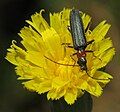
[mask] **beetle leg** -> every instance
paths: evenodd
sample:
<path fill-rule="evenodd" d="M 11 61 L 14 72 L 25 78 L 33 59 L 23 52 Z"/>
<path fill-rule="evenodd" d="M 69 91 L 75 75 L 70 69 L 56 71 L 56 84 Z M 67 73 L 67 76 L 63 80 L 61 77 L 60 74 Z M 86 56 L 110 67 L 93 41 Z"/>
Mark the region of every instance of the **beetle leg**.
<path fill-rule="evenodd" d="M 60 45 L 70 45 L 72 43 L 63 43 Z"/>
<path fill-rule="evenodd" d="M 93 41 L 94 43 L 94 40 L 90 40 L 92 41 L 88 41 L 87 44 L 87 45 L 92 44 Z"/>
<path fill-rule="evenodd" d="M 68 46 L 66 47 L 73 48 L 73 46 L 72 46 Z"/>
<path fill-rule="evenodd" d="M 78 53 L 74 53 L 70 55 L 71 59 L 74 61 L 73 68 L 75 66 L 76 62 L 76 60 L 72 57 Z"/>
<path fill-rule="evenodd" d="M 73 46 L 69 45 L 72 43 L 63 43 L 60 45 L 65 45 L 69 48 L 73 48 Z"/>
<path fill-rule="evenodd" d="M 93 51 L 91 50 L 85 50 L 85 52 L 89 53 L 93 53 Z"/>

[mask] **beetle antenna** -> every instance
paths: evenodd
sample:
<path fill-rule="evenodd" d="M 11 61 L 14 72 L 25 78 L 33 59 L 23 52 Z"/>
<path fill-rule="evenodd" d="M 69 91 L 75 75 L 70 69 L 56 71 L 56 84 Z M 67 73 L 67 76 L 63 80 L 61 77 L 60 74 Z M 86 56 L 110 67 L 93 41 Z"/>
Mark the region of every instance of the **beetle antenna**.
<path fill-rule="evenodd" d="M 66 64 L 60 63 L 55 61 L 51 59 L 46 56 L 43 56 L 50 61 L 59 65 L 68 66 L 75 66 L 79 67 L 79 65 Z"/>

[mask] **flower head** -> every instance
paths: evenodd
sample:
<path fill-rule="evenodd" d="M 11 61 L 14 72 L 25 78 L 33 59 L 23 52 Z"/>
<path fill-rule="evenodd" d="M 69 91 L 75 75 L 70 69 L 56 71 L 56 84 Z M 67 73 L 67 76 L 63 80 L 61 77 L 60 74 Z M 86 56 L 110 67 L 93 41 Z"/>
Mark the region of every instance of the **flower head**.
<path fill-rule="evenodd" d="M 50 14 L 50 25 L 46 22 L 42 15 L 43 10 L 31 16 L 32 21 L 26 21 L 30 25 L 22 29 L 19 34 L 22 39 L 21 43 L 23 47 L 18 47 L 13 39 L 12 44 L 10 49 L 9 47 L 6 59 L 16 66 L 15 68 L 16 72 L 19 77 L 18 79 L 23 81 L 24 86 L 28 89 L 34 91 L 38 92 L 40 94 L 47 92 L 47 98 L 49 99 L 56 100 L 64 96 L 65 101 L 69 104 L 73 104 L 77 98 L 83 95 L 85 90 L 86 91 L 93 95 L 98 97 L 102 94 L 103 88 L 112 78 L 109 74 L 99 70 L 101 68 L 105 66 L 112 58 L 115 53 L 112 43 L 109 37 L 105 39 L 105 36 L 110 27 L 111 26 L 105 22 L 107 21 L 102 21 L 99 25 L 92 30 L 88 29 L 85 34 L 87 41 L 94 40 L 94 42 L 87 46 L 86 50 L 91 50 L 95 52 L 91 53 L 86 53 L 87 67 L 88 71 L 82 71 L 76 62 L 77 58 L 75 54 L 71 59 L 71 54 L 73 54 L 77 51 L 72 48 L 68 48 L 65 43 L 73 44 L 71 34 L 68 29 L 69 24 L 70 25 L 69 21 L 70 9 L 64 9 L 59 13 Z M 91 20 L 90 16 L 84 13 L 81 13 L 82 21 L 83 19 L 84 29 L 86 29 Z M 100 79 L 106 79 L 104 80 L 98 80 Z"/>

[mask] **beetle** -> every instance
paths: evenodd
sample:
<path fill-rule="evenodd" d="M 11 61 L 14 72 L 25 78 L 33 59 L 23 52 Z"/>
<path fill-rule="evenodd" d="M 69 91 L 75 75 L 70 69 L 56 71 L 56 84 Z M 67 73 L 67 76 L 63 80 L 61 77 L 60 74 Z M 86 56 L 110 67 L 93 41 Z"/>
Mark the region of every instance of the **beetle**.
<path fill-rule="evenodd" d="M 72 9 L 72 11 L 70 13 L 70 31 L 72 36 L 73 46 L 73 47 L 77 52 L 72 55 L 77 55 L 78 60 L 77 61 L 78 65 L 82 68 L 80 69 L 83 70 L 87 71 L 87 65 L 86 67 L 87 62 L 86 57 L 86 52 L 94 52 L 92 51 L 87 51 L 85 50 L 87 46 L 87 45 L 91 44 L 94 40 L 92 40 L 88 42 L 86 40 L 84 29 L 82 19 L 80 16 L 79 10 Z M 68 47 L 70 47 L 69 45 Z"/>
<path fill-rule="evenodd" d="M 70 46 L 69 43 L 62 43 L 62 45 L 64 44 L 68 44 L 67 47 L 72 48 L 74 48 L 76 51 L 77 52 L 71 55 L 72 56 L 77 55 L 77 63 L 80 67 L 83 72 L 83 70 L 87 72 L 85 73 L 90 77 L 97 80 L 109 80 L 107 79 L 100 79 L 94 78 L 88 74 L 87 63 L 86 57 L 86 53 L 89 52 L 93 53 L 93 57 L 94 55 L 94 54 L 92 50 L 86 50 L 86 48 L 88 45 L 93 43 L 95 41 L 93 40 L 87 42 L 85 34 L 85 32 L 82 19 L 80 16 L 79 10 L 73 9 L 72 9 L 70 13 L 70 29 L 68 29 L 71 33 L 72 36 L 73 46 Z M 78 66 L 76 65 L 71 65 L 59 63 L 45 56 L 44 57 L 53 62 L 61 65 L 70 66 Z M 73 58 L 72 59 L 75 61 Z"/>

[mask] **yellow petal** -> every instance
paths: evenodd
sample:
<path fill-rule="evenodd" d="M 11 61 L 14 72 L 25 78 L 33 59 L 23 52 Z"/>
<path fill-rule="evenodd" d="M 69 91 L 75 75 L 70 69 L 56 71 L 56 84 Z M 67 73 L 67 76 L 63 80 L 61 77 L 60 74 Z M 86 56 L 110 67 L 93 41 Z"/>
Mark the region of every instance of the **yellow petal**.
<path fill-rule="evenodd" d="M 27 60 L 36 65 L 43 68 L 47 65 L 46 64 L 45 57 L 40 53 L 42 52 L 30 51 L 29 51 L 26 56 L 26 60 Z M 34 57 L 34 58 L 33 59 L 33 57 Z"/>
<path fill-rule="evenodd" d="M 47 94 L 47 99 L 49 100 L 50 99 L 54 100 L 57 96 L 56 90 L 54 89 L 50 90 Z"/>
<path fill-rule="evenodd" d="M 21 76 L 22 77 L 18 78 L 19 80 L 24 79 L 32 79 L 37 78 L 42 79 L 46 78 L 45 79 L 49 78 L 48 79 L 51 77 L 48 77 L 49 75 L 45 73 L 44 68 L 38 67 L 31 63 L 24 63 L 20 64 L 20 65 L 16 67 L 16 71 L 17 75 Z"/>
<path fill-rule="evenodd" d="M 37 32 L 41 33 L 42 32 L 49 28 L 49 25 L 48 24 L 42 16 L 43 9 L 42 11 L 41 9 L 40 13 L 37 13 L 31 16 L 32 20 L 32 22 L 28 20 L 26 22 L 30 24 L 31 26 L 37 30 Z"/>
<path fill-rule="evenodd" d="M 105 24 L 106 21 L 102 21 L 92 32 L 92 36 L 95 41 L 95 42 L 99 42 L 100 41 L 104 38 L 110 27 L 110 25 L 109 24 Z"/>
<path fill-rule="evenodd" d="M 72 104 L 74 103 L 77 98 L 77 89 L 72 89 L 72 88 L 68 90 L 65 95 L 64 98 L 67 103 L 71 105 Z"/>
<path fill-rule="evenodd" d="M 93 95 L 98 97 L 99 96 L 102 94 L 102 88 L 101 87 L 95 80 L 91 79 L 88 81 L 88 87 L 87 85 L 86 91 Z"/>
<path fill-rule="evenodd" d="M 113 77 L 107 73 L 106 73 L 102 71 L 96 71 L 96 73 L 94 75 L 95 78 L 99 79 L 103 79 L 104 80 L 99 80 L 97 81 L 101 83 L 100 84 L 103 88 L 109 81 L 110 83 L 110 79 L 114 78 Z M 105 81 L 105 79 L 106 79 L 106 80 Z"/>
<path fill-rule="evenodd" d="M 83 22 L 84 26 L 84 29 L 86 29 L 89 24 L 91 20 L 91 17 L 89 15 L 83 14 L 82 17 Z"/>
<path fill-rule="evenodd" d="M 58 59 L 61 58 L 63 58 L 63 52 L 64 54 L 63 50 L 64 50 L 61 44 L 62 44 L 60 41 L 60 37 L 59 36 L 53 28 L 49 28 L 51 29 L 48 29 L 44 32 L 42 32 L 42 36 L 43 40 L 44 41 L 46 46 L 47 46 L 46 52 L 47 52 L 51 53 L 52 57 L 58 57 Z"/>
<path fill-rule="evenodd" d="M 71 34 L 68 30 L 69 25 L 70 27 L 69 22 L 69 17 L 70 9 L 65 10 L 67 9 L 64 10 L 59 13 L 54 13 L 53 16 L 50 12 L 50 25 L 53 29 L 54 27 L 54 29 L 59 35 L 61 40 L 61 44 L 64 43 L 71 43 L 71 38 L 72 40 L 71 35 Z"/>
<path fill-rule="evenodd" d="M 38 93 L 41 94 L 42 93 L 49 92 L 47 91 L 51 90 L 51 80 L 47 80 L 43 81 L 43 82 L 39 84 L 37 82 L 38 86 L 37 88 L 36 88 Z"/>
<path fill-rule="evenodd" d="M 8 53 L 7 54 L 6 59 L 12 63 L 12 64 L 17 65 L 22 62 L 25 62 L 25 58 L 26 52 L 19 47 L 15 45 L 15 41 L 12 41 L 12 43 L 11 48 L 8 49 Z"/>
<path fill-rule="evenodd" d="M 26 49 L 29 50 L 41 51 L 44 52 L 43 48 L 44 50 L 44 44 L 40 34 L 39 34 L 30 27 L 24 27 L 20 32 L 19 34 L 22 38 L 23 40 L 21 42 Z"/>
<path fill-rule="evenodd" d="M 47 98 L 50 99 L 50 97 L 53 101 L 54 99 L 57 100 L 64 96 L 66 92 L 66 90 L 62 88 L 63 89 L 56 89 L 58 90 L 54 89 L 50 90 L 47 95 Z"/>
<path fill-rule="evenodd" d="M 58 89 L 66 85 L 68 82 L 67 82 L 63 80 L 62 81 L 60 77 L 55 77 L 57 78 L 54 78 L 52 83 L 52 87 Z"/>
<path fill-rule="evenodd" d="M 113 57 L 115 53 L 115 52 L 114 48 L 111 48 L 105 51 L 105 52 L 100 55 L 98 59 L 96 58 L 94 61 L 94 66 L 98 67 L 96 68 L 101 68 L 105 66 Z M 99 60 L 100 57 L 101 60 Z"/>
<path fill-rule="evenodd" d="M 34 80 L 31 80 L 29 81 L 21 83 L 24 84 L 24 85 L 27 89 L 31 91 L 35 91 L 36 89 L 35 83 Z"/>
<path fill-rule="evenodd" d="M 100 54 L 105 52 L 105 51 L 113 46 L 112 41 L 111 42 L 110 38 L 105 38 L 107 39 L 104 39 L 101 41 L 97 43 L 96 43 L 94 47 L 95 47 L 94 50 L 95 48 L 95 53 L 94 51 L 95 56 L 101 55 Z"/>

